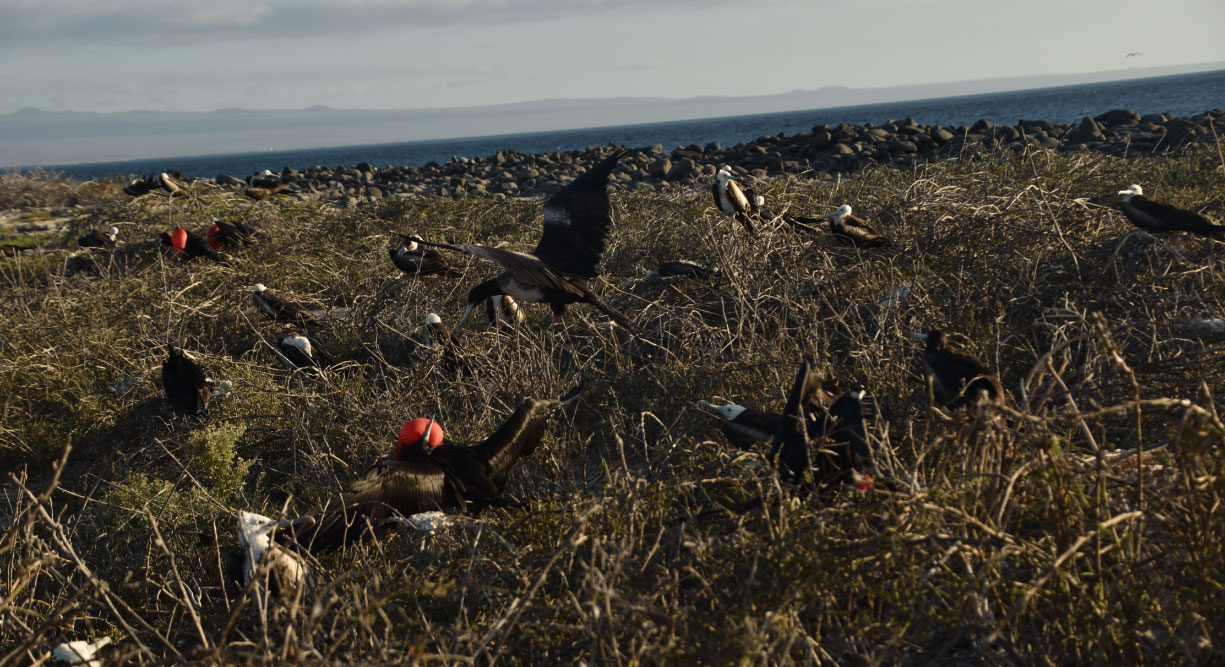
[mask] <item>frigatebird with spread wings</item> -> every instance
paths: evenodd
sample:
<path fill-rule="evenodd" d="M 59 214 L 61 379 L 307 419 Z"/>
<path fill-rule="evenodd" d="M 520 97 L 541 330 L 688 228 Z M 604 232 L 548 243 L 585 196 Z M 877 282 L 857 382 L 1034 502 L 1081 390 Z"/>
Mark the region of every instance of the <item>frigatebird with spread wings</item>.
<path fill-rule="evenodd" d="M 608 177 L 626 151 L 620 149 L 579 177 L 545 202 L 543 210 L 543 232 L 536 248 L 528 253 L 474 244 L 450 244 L 430 243 L 416 237 L 412 239 L 422 244 L 470 254 L 493 261 L 504 269 L 503 273 L 471 289 L 467 298 L 467 307 L 456 328 L 462 327 L 477 306 L 493 296 L 508 295 L 519 301 L 548 303 L 554 315 L 554 323 L 559 322 L 569 304 L 581 302 L 593 305 L 621 325 L 633 329 L 628 318 L 605 304 L 587 287 L 587 281 L 599 277 L 597 265 L 606 246 L 606 240 L 611 224 L 611 206 L 606 187 Z"/>

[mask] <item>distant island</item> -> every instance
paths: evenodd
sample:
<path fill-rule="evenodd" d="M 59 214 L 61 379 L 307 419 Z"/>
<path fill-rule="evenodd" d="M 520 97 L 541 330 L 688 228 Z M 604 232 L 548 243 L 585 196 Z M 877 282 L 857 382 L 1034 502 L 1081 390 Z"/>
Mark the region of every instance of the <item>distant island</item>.
<path fill-rule="evenodd" d="M 1179 74 L 1225 69 L 1224 62 L 1168 67 L 1134 68 L 1095 73 L 1017 77 L 872 88 L 833 86 L 762 96 L 706 96 L 690 98 L 630 97 L 595 99 L 551 99 L 474 107 L 397 110 L 337 109 L 321 105 L 295 110 L 255 110 L 232 108 L 195 112 L 134 111 L 110 113 L 43 110 L 31 107 L 0 116 L 0 167 L 61 164 L 354 145 L 548 131 L 781 112 L 958 96 Z"/>

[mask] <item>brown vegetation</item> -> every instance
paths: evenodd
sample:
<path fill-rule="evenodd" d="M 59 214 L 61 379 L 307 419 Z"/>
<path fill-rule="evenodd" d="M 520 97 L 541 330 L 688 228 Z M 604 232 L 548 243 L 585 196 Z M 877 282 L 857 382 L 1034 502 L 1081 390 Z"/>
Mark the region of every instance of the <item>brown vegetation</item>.
<path fill-rule="evenodd" d="M 755 186 L 774 206 L 815 215 L 849 202 L 894 244 L 864 251 L 781 229 L 752 241 L 712 207 L 706 190 L 614 194 L 615 223 L 598 294 L 635 320 L 641 339 L 591 326 L 599 313 L 578 305 L 563 329 L 549 327 L 547 308 L 528 305 L 529 322 L 507 336 L 476 325 L 466 334 L 465 373 L 408 337 L 432 310 L 453 324 L 469 287 L 496 269 L 464 257 L 462 279 L 406 279 L 386 259 L 400 232 L 460 242 L 506 239 L 525 250 L 539 237 L 539 200 L 387 200 L 374 207 L 341 212 L 313 202 L 271 199 L 256 205 L 198 186 L 188 200 L 113 195 L 78 211 L 81 225 L 120 226 L 121 239 L 151 238 L 178 223 L 198 232 L 220 214 L 256 227 L 260 242 L 227 253 L 224 264 L 177 261 L 155 252 L 123 263 L 97 252 L 98 275 L 66 275 L 63 249 L 0 259 L 0 459 L 13 476 L 0 517 L 0 663 L 38 661 L 62 640 L 111 636 L 107 655 L 131 661 L 282 662 L 741 663 L 1130 664 L 1225 661 L 1222 378 L 1225 364 L 1225 257 L 1216 241 L 1138 234 L 1114 207 L 1116 190 L 1135 181 L 1163 199 L 1220 217 L 1225 166 L 1215 146 L 1175 157 L 1122 158 L 1041 151 L 975 154 L 909 169 L 880 168 L 827 184 L 790 176 Z M 588 391 L 512 476 L 510 489 L 528 508 L 485 511 L 475 526 L 453 526 L 428 537 L 404 530 L 314 561 L 315 590 L 297 609 L 260 611 L 226 571 L 238 509 L 293 516 L 310 511 L 388 451 L 403 420 L 436 414 L 454 442 L 481 439 L 526 396 L 557 397 L 582 377 Z M 717 396 L 778 411 L 797 361 L 807 354 L 846 388 L 865 388 L 875 400 L 876 490 L 803 496 L 778 483 L 761 457 L 725 446 L 714 420 L 694 403 Z M 976 416 L 932 410 L 912 332 L 940 328 L 998 372 L 1010 401 Z M 346 366 L 319 374 L 284 371 L 270 348 L 286 331 L 254 311 L 249 287 L 257 282 L 310 298 L 328 318 L 310 337 Z M 212 378 L 232 380 L 235 394 L 213 401 L 207 421 L 173 415 L 161 397 L 157 371 L 171 343 L 189 350 Z M 712 281 L 672 284 L 639 280 L 644 270 L 681 256 L 724 268 Z M 0 201 L 12 206 L 28 191 L 73 193 L 85 186 L 3 182 Z"/>

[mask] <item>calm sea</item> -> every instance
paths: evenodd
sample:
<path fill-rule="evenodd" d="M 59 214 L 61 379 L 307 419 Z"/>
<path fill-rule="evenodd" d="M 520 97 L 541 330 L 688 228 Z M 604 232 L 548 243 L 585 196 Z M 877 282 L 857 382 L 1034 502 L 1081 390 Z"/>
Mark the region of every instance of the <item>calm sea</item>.
<path fill-rule="evenodd" d="M 726 147 L 751 141 L 761 136 L 806 131 L 819 124 L 877 124 L 911 117 L 920 124 L 969 125 L 982 118 L 997 124 L 1014 124 L 1021 119 L 1066 123 L 1121 107 L 1144 113 L 1168 112 L 1176 116 L 1190 116 L 1225 105 L 1225 70 L 1190 74 L 987 94 L 708 119 L 547 132 L 327 148 L 85 164 L 51 167 L 67 176 L 83 180 L 165 170 L 174 167 L 190 177 L 213 177 L 221 173 L 243 176 L 265 169 L 279 170 L 286 165 L 301 169 L 314 165 L 351 165 L 366 161 L 378 166 L 422 165 L 431 162 L 445 162 L 453 156 L 470 157 L 486 156 L 505 149 L 528 153 L 571 150 L 614 143 L 637 148 L 661 143 L 665 148 L 718 141 Z"/>

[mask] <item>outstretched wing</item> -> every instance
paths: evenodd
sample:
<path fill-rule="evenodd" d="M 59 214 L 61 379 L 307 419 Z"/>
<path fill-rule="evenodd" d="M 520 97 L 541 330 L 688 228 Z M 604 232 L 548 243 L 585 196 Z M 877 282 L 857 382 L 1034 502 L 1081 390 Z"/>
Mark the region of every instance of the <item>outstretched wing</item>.
<path fill-rule="evenodd" d="M 474 244 L 443 244 L 429 242 L 417 239 L 419 244 L 447 249 L 480 257 L 494 262 L 503 268 L 519 283 L 526 286 L 544 287 L 561 290 L 583 297 L 587 293 L 578 286 L 572 284 L 556 273 L 545 262 L 530 254 L 509 250 Z"/>
<path fill-rule="evenodd" d="M 371 523 L 396 515 L 408 516 L 422 512 L 462 505 L 462 498 L 452 490 L 445 469 L 425 459 L 418 460 L 381 462 L 364 477 L 354 482 L 349 491 L 334 499 L 317 517 L 314 525 L 296 533 L 294 539 L 316 552 L 331 550 L 358 539 Z"/>
<path fill-rule="evenodd" d="M 605 242 L 611 223 L 611 206 L 606 187 L 608 176 L 626 151 L 618 150 L 564 188 L 545 202 L 543 211 L 544 223 L 542 236 L 533 253 L 553 269 L 570 275 L 591 279 L 598 276 L 597 265 L 605 248 Z"/>
<path fill-rule="evenodd" d="M 561 401 L 555 400 L 526 399 L 516 410 L 499 428 L 484 441 L 475 447 L 477 453 L 487 461 L 492 469 L 491 479 L 500 491 L 504 486 L 511 471 L 519 458 L 531 454 L 540 442 L 549 417 L 561 406 Z"/>
<path fill-rule="evenodd" d="M 773 442 L 771 459 L 777 451 L 779 472 L 782 478 L 798 483 L 802 481 L 804 475 L 811 465 L 810 445 L 804 411 L 805 394 L 811 392 L 811 387 L 815 384 L 819 385 L 819 381 L 815 380 L 810 363 L 806 360 L 800 364 Z"/>

